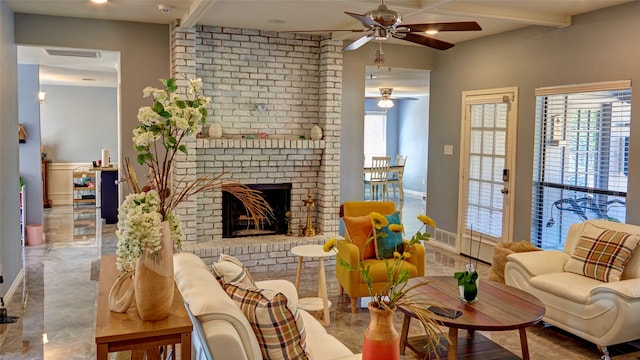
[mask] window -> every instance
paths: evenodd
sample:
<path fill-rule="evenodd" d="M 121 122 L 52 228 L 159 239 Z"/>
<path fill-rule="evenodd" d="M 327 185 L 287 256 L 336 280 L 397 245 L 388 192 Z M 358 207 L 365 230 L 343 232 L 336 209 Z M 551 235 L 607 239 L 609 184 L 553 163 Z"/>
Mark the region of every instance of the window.
<path fill-rule="evenodd" d="M 372 156 L 386 156 L 386 113 L 369 113 L 365 115 L 364 124 L 364 146 L 365 166 L 370 165 Z"/>
<path fill-rule="evenodd" d="M 563 249 L 566 235 L 571 224 L 593 219 L 602 219 L 624 222 L 626 215 L 626 202 L 631 105 L 631 81 L 612 82 L 536 89 L 536 135 L 533 188 L 532 241 L 544 249 Z"/>

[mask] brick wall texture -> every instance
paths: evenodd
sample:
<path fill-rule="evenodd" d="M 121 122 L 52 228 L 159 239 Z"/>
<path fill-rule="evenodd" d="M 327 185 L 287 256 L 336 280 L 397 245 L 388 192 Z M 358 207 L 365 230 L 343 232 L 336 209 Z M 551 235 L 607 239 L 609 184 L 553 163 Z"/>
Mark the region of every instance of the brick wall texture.
<path fill-rule="evenodd" d="M 295 226 L 306 223 L 306 208 L 303 202 L 310 188 L 317 205 L 313 208 L 313 219 L 317 232 L 323 234 L 337 234 L 338 228 L 340 143 L 342 79 L 342 63 L 341 42 L 320 36 L 231 28 L 200 26 L 185 30 L 174 25 L 171 33 L 172 75 L 178 79 L 202 77 L 204 94 L 213 98 L 207 122 L 221 124 L 223 139 L 208 139 L 206 127 L 202 137 L 188 142 L 189 154 L 181 157 L 175 167 L 174 175 L 192 178 L 202 175 L 216 175 L 226 171 L 226 176 L 246 184 L 269 183 L 293 183 L 291 207 Z M 186 243 L 200 243 L 218 239 L 222 236 L 222 197 L 220 193 L 207 193 L 181 207 L 179 211 L 185 225 Z M 322 141 L 309 141 L 309 131 L 315 123 L 323 129 Z M 263 132 L 267 139 L 258 139 Z"/>

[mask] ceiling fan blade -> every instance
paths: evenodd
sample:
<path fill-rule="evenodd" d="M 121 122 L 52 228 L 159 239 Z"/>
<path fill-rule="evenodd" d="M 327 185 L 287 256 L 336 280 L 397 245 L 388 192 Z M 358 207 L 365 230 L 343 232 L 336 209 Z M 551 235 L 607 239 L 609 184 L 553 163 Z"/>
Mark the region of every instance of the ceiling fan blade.
<path fill-rule="evenodd" d="M 367 43 L 374 38 L 374 34 L 370 34 L 362 37 L 348 45 L 343 48 L 343 51 L 355 50 Z"/>
<path fill-rule="evenodd" d="M 446 50 L 456 45 L 436 39 L 412 33 L 404 33 L 400 34 L 394 34 L 393 37 L 426 46 L 440 50 Z"/>
<path fill-rule="evenodd" d="M 349 12 L 345 12 L 345 14 L 346 14 L 353 17 L 357 19 L 361 22 L 366 26 L 370 28 L 375 27 L 379 27 L 384 29 L 383 25 L 373 20 L 368 17 L 367 16 Z"/>
<path fill-rule="evenodd" d="M 368 29 L 326 29 L 322 30 L 297 30 L 281 31 L 279 32 L 286 33 L 308 33 L 317 32 L 321 33 L 340 32 L 360 32 L 371 31 Z"/>
<path fill-rule="evenodd" d="M 411 32 L 423 32 L 431 30 L 440 31 L 476 31 L 483 30 L 477 22 L 448 22 L 446 23 L 436 23 L 414 24 L 402 24 L 403 27 L 408 27 Z"/>

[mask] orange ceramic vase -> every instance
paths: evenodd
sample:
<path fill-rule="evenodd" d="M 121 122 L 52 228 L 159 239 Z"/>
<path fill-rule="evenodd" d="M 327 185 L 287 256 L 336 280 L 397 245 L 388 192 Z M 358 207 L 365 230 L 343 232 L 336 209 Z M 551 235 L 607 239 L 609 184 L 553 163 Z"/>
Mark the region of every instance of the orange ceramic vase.
<path fill-rule="evenodd" d="M 399 350 L 400 337 L 394 326 L 393 321 L 394 310 L 379 309 L 371 303 L 368 306 L 370 317 L 370 322 L 364 334 L 364 340 L 362 354 L 362 360 L 400 360 L 400 348 Z"/>

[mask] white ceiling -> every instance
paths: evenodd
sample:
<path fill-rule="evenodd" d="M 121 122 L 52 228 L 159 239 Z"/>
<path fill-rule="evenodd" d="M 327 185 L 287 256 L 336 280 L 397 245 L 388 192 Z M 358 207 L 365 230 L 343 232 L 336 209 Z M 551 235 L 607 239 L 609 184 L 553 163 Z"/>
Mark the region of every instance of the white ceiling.
<path fill-rule="evenodd" d="M 194 23 L 205 25 L 278 31 L 291 31 L 306 32 L 314 30 L 329 30 L 335 39 L 345 40 L 356 39 L 364 34 L 330 30 L 360 30 L 364 28 L 357 20 L 343 13 L 348 12 L 362 14 L 375 9 L 381 2 L 377 0 L 109 0 L 107 4 L 98 5 L 86 0 L 5 0 L 15 13 L 23 13 L 169 24 L 176 19 L 187 25 Z M 387 7 L 403 16 L 403 24 L 418 23 L 468 21 L 477 21 L 484 30 L 461 32 L 443 32 L 433 37 L 454 44 L 519 28 L 534 25 L 557 27 L 571 26 L 572 16 L 628 2 L 634 0 L 392 0 L 386 2 Z M 69 65 L 70 61 L 64 61 L 49 65 L 47 58 L 36 59 L 40 64 L 52 66 L 55 70 Z M 110 71 L 101 64 L 98 73 L 86 76 L 90 78 L 99 78 L 100 72 Z M 394 39 L 388 42 L 406 45 L 419 46 L 405 41 Z M 110 62 L 116 54 L 105 54 L 100 58 Z M 21 51 L 19 61 L 23 64 L 25 53 L 30 51 Z M 160 12 L 159 5 L 172 9 L 168 12 Z M 112 62 L 107 65 L 115 70 Z M 98 61 L 92 60 L 87 66 Z M 400 88 L 400 84 L 391 87 Z"/>

